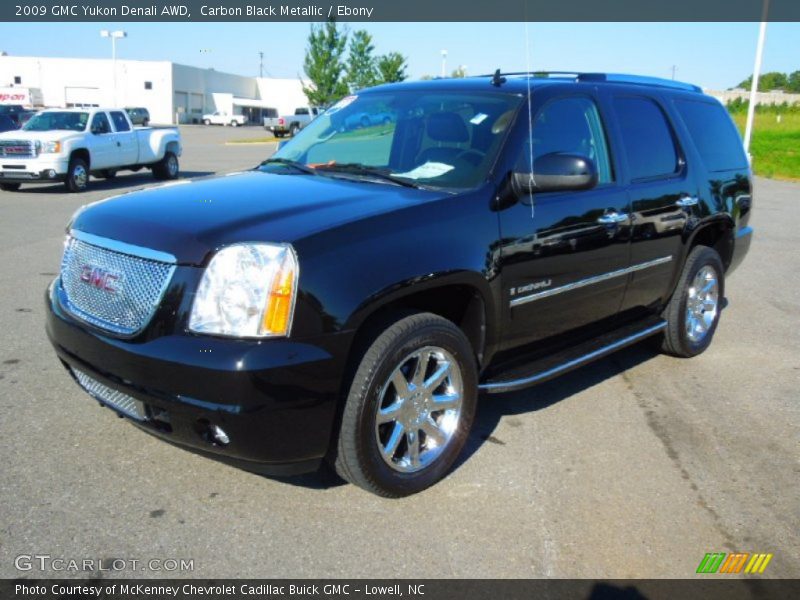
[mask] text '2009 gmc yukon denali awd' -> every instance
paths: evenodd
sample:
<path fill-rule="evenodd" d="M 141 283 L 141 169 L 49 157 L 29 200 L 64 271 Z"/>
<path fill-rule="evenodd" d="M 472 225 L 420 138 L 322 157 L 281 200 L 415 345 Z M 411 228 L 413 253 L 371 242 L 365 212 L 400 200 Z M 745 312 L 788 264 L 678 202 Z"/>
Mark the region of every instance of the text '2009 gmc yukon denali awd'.
<path fill-rule="evenodd" d="M 70 222 L 60 276 L 49 286 L 47 332 L 62 362 L 88 394 L 156 436 L 259 473 L 285 474 L 315 469 L 326 458 L 346 480 L 386 497 L 418 492 L 446 475 L 468 437 L 479 392 L 502 392 L 533 385 L 652 335 L 670 355 L 689 357 L 703 352 L 712 340 L 723 303 L 725 278 L 742 260 L 750 245 L 751 176 L 741 141 L 723 106 L 693 86 L 666 81 L 600 74 L 533 77 L 498 73 L 489 77 L 385 85 L 342 99 L 253 171 L 127 194 L 81 209 Z M 368 127 L 352 129 L 342 126 L 352 114 L 391 114 Z"/>

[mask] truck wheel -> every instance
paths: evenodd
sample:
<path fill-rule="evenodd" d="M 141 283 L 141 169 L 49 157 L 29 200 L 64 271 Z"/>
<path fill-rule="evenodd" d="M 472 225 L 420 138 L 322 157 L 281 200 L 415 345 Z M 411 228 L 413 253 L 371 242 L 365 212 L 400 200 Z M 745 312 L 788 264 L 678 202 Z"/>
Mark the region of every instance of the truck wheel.
<path fill-rule="evenodd" d="M 298 125 L 297 124 L 293 124 L 290 129 L 290 137 L 294 137 L 295 136 L 299 133 L 300 129 Z"/>
<path fill-rule="evenodd" d="M 152 169 L 155 178 L 161 180 L 169 180 L 177 178 L 179 171 L 179 162 L 177 157 L 173 152 L 167 151 L 163 159 L 154 165 Z"/>
<path fill-rule="evenodd" d="M 89 173 L 87 164 L 82 158 L 74 158 L 70 161 L 64 184 L 67 190 L 72 193 L 81 192 L 87 188 L 89 180 Z"/>
<path fill-rule="evenodd" d="M 402 497 L 421 491 L 439 481 L 452 466 L 466 442 L 474 417 L 477 399 L 477 369 L 471 346 L 462 331 L 450 321 L 430 313 L 418 313 L 398 320 L 380 333 L 364 354 L 354 376 L 344 408 L 335 454 L 334 466 L 341 477 L 373 493 L 386 497 Z"/>
<path fill-rule="evenodd" d="M 236 120 L 232 120 L 230 124 L 233 127 L 238 127 L 239 124 Z"/>
<path fill-rule="evenodd" d="M 205 119 L 204 121 L 203 119 L 203 124 L 207 126 L 211 125 L 211 121 L 209 119 Z"/>
<path fill-rule="evenodd" d="M 0 188 L 4 191 L 16 191 L 20 189 L 21 185 L 20 183 L 2 183 L 1 185 L 0 183 Z"/>
<path fill-rule="evenodd" d="M 680 357 L 693 357 L 705 351 L 711 342 L 719 320 L 722 300 L 724 296 L 724 268 L 719 254 L 711 248 L 704 246 L 696 246 L 689 254 L 675 291 L 663 314 L 668 324 L 664 333 L 661 347 L 664 352 Z"/>

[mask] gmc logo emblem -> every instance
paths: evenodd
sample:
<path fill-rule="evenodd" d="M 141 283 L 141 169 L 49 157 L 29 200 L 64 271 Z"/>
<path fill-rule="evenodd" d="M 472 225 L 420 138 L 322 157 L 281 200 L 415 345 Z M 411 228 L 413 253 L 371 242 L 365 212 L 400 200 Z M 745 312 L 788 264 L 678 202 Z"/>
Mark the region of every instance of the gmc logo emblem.
<path fill-rule="evenodd" d="M 96 288 L 107 292 L 114 293 L 118 291 L 116 284 L 120 279 L 120 275 L 92 265 L 82 265 L 80 273 L 80 280 Z"/>

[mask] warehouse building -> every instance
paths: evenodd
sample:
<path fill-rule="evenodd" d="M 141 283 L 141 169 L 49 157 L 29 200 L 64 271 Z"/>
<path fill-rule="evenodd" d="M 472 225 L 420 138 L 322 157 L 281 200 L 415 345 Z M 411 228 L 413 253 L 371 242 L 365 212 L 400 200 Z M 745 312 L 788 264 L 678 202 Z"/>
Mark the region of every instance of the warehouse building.
<path fill-rule="evenodd" d="M 95 106 L 144 107 L 148 109 L 153 123 L 199 123 L 203 114 L 218 111 L 230 114 L 246 114 L 251 122 L 261 123 L 261 116 L 274 110 L 281 114 L 293 113 L 295 108 L 307 104 L 300 80 L 248 77 L 164 61 L 152 61 L 70 58 L 24 57 L 1 55 L 0 60 L 0 102 L 50 107 Z"/>

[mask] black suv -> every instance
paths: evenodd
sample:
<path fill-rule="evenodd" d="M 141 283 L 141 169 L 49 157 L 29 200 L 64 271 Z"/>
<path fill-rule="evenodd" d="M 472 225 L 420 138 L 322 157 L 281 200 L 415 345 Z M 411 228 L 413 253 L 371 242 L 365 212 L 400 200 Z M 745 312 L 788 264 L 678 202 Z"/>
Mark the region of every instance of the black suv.
<path fill-rule="evenodd" d="M 327 458 L 343 478 L 379 495 L 398 497 L 420 491 L 446 475 L 468 437 L 479 394 L 503 392 L 542 382 L 646 337 L 656 338 L 665 352 L 686 358 L 702 353 L 711 343 L 723 305 L 725 277 L 741 262 L 750 245 L 751 174 L 739 136 L 722 105 L 690 84 L 606 74 L 497 74 L 493 76 L 385 85 L 343 98 L 255 170 L 125 195 L 80 209 L 70 222 L 61 271 L 47 292 L 47 332 L 63 364 L 89 395 L 150 433 L 218 459 L 262 473 L 287 474 L 315 469 Z M 353 114 L 388 115 L 361 129 L 345 127 Z"/>

